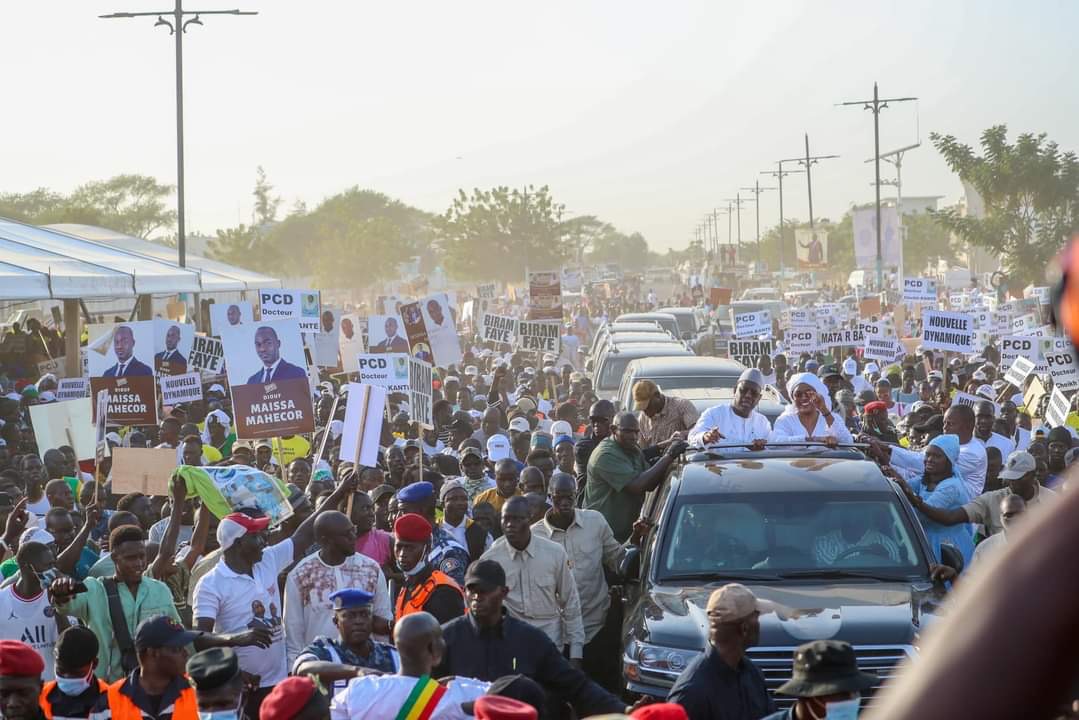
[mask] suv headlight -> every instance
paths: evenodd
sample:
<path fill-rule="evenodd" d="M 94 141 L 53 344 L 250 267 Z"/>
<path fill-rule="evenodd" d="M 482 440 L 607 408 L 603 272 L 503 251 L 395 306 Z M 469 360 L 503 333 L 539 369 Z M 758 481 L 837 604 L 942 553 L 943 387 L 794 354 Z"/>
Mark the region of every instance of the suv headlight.
<path fill-rule="evenodd" d="M 658 672 L 677 676 L 684 670 L 689 663 L 699 655 L 700 651 L 695 651 L 671 648 L 635 641 L 627 650 L 628 659 L 635 662 L 642 671 Z"/>

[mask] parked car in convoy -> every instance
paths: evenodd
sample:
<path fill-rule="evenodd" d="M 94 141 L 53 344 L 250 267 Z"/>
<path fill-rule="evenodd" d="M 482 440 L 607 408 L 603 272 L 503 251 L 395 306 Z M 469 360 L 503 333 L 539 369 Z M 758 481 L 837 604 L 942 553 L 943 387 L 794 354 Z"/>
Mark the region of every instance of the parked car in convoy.
<path fill-rule="evenodd" d="M 683 343 L 665 331 L 656 332 L 636 332 L 618 333 L 605 336 L 597 341 L 586 361 L 585 369 L 589 369 L 589 362 L 594 366 L 600 355 L 613 345 L 623 345 L 628 343 L 641 342 L 656 344 L 665 343 L 684 345 Z"/>
<path fill-rule="evenodd" d="M 657 312 L 672 314 L 676 319 L 679 330 L 679 337 L 684 340 L 691 341 L 695 339 L 702 328 L 703 323 L 699 322 L 698 313 L 697 308 L 687 307 L 666 307 L 657 309 Z"/>
<path fill-rule="evenodd" d="M 673 336 L 677 338 L 681 337 L 678 321 L 674 315 L 664 312 L 648 312 L 644 313 L 629 313 L 620 315 L 616 318 L 616 322 L 634 322 L 653 321 L 658 323 Z"/>
<path fill-rule="evenodd" d="M 672 335 L 653 320 L 648 322 L 617 322 L 604 324 L 597 330 L 593 338 L 588 351 L 589 356 L 608 336 L 625 333 L 658 333 L 664 335 Z"/>
<path fill-rule="evenodd" d="M 683 343 L 672 340 L 664 343 L 648 342 L 614 343 L 599 354 L 593 364 L 592 373 L 593 388 L 600 399 L 615 400 L 626 366 L 633 360 L 650 357 L 686 357 L 694 355 Z"/>
<path fill-rule="evenodd" d="M 780 301 L 782 296 L 779 290 L 775 288 L 763 287 L 754 287 L 744 290 L 740 299 L 744 301 Z"/>
<path fill-rule="evenodd" d="M 628 363 L 616 396 L 615 405 L 621 409 L 632 409 L 632 387 L 639 380 L 646 379 L 655 382 L 664 394 L 691 400 L 699 413 L 722 402 L 731 402 L 739 375 L 745 370 L 745 366 L 734 360 L 724 358 L 695 356 L 691 357 L 646 357 Z M 758 410 L 773 423 L 782 411 L 784 406 L 781 396 L 774 388 L 764 388 Z"/>
<path fill-rule="evenodd" d="M 653 525 L 640 550 L 632 549 L 623 564 L 625 605 L 623 670 L 629 691 L 663 698 L 682 670 L 707 647 L 708 623 L 705 607 L 710 593 L 725 582 L 745 583 L 759 598 L 778 604 L 777 610 L 760 615 L 760 641 L 746 653 L 761 670 L 771 691 L 791 677 L 794 648 L 813 639 L 841 639 L 853 644 L 860 669 L 877 673 L 883 684 L 895 675 L 899 664 L 916 653 L 919 636 L 937 614 L 945 590 L 930 579 L 931 548 L 915 514 L 901 491 L 856 447 L 774 446 L 758 453 L 741 448 L 722 448 L 690 454 L 673 467 L 667 480 L 647 498 L 642 513 Z M 948 551 L 944 558 L 948 565 L 961 566 L 961 557 Z M 777 695 L 780 706 L 791 702 Z"/>

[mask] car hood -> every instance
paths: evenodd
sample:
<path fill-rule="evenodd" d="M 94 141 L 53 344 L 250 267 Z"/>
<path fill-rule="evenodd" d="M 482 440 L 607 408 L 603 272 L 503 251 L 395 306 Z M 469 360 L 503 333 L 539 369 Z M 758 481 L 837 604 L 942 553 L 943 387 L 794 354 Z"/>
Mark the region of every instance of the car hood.
<path fill-rule="evenodd" d="M 747 584 L 758 598 L 774 604 L 775 610 L 762 611 L 760 619 L 761 635 L 759 647 L 793 647 L 816 639 L 841 639 L 856 645 L 910 645 L 914 637 L 936 615 L 944 593 L 929 583 L 912 585 L 904 583 L 828 582 L 778 586 L 767 584 Z M 709 596 L 720 584 L 701 587 L 655 586 L 640 601 L 641 605 L 634 621 L 640 626 L 633 630 L 641 640 L 660 646 L 699 650 L 706 647 L 708 631 L 706 607 Z"/>

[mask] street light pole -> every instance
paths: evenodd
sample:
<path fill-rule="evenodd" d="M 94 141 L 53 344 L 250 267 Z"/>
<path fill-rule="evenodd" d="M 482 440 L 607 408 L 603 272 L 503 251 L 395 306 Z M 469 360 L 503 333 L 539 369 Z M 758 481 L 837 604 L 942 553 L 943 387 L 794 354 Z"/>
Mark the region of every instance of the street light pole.
<path fill-rule="evenodd" d="M 873 98 L 869 100 L 850 101 L 837 104 L 841 106 L 862 105 L 864 109 L 871 110 L 874 117 L 874 152 L 875 180 L 876 245 L 876 257 L 877 285 L 880 290 L 884 290 L 883 279 L 882 237 L 880 206 L 880 162 L 879 137 L 879 115 L 881 110 L 888 107 L 888 103 L 914 101 L 918 97 L 879 98 L 878 86 L 875 81 L 873 91 Z M 903 280 L 899 279 L 900 287 Z"/>
<path fill-rule="evenodd" d="M 183 48 L 182 39 L 189 25 L 203 25 L 200 15 L 257 15 L 257 11 L 218 10 L 184 11 L 181 0 L 175 0 L 175 7 L 170 10 L 143 12 L 119 12 L 98 16 L 103 19 L 126 19 L 140 17 L 158 17 L 154 26 L 166 26 L 175 38 L 175 74 L 177 173 L 177 234 L 178 266 L 186 267 L 185 202 L 183 104 Z M 171 21 L 164 18 L 168 15 L 172 15 Z M 185 16 L 192 16 L 192 19 L 185 20 Z"/>
<path fill-rule="evenodd" d="M 764 191 L 774 190 L 777 188 L 769 187 L 760 188 L 759 181 L 756 179 L 754 187 L 746 187 L 740 188 L 754 192 L 754 199 L 756 219 L 756 259 L 759 264 L 761 261 L 760 236 L 760 226 L 759 199 L 760 193 Z"/>
<path fill-rule="evenodd" d="M 897 289 L 902 289 L 904 280 L 904 251 L 905 239 L 903 234 L 901 178 L 901 172 L 905 153 L 920 146 L 920 142 L 878 155 L 879 159 L 891 163 L 896 169 L 896 181 L 880 180 L 880 185 L 895 185 L 897 194 L 896 201 L 897 225 L 899 252 L 897 274 Z M 873 159 L 868 159 L 866 163 L 875 161 Z"/>
<path fill-rule="evenodd" d="M 777 161 L 778 170 L 774 171 L 762 171 L 761 174 L 766 174 L 777 178 L 778 185 L 779 205 L 779 269 L 781 278 L 784 271 L 784 216 L 783 193 L 783 177 L 787 175 L 803 172 L 802 170 L 783 170 L 783 161 Z"/>

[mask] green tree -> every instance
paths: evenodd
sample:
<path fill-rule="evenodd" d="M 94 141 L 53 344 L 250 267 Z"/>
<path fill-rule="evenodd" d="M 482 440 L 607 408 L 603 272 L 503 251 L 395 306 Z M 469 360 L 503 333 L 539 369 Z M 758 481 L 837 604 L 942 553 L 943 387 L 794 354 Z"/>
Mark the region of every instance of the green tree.
<path fill-rule="evenodd" d="M 260 238 L 255 228 L 241 224 L 237 227 L 217 230 L 215 238 L 209 240 L 207 246 L 208 255 L 213 259 L 223 262 L 242 267 L 254 268 L 252 259 L 259 256 L 259 246 Z"/>
<path fill-rule="evenodd" d="M 1070 235 L 1079 229 L 1079 161 L 1073 152 L 1062 153 L 1055 142 L 1048 141 L 1045 134 L 1020 134 L 1013 143 L 1008 141 L 1006 125 L 998 125 L 983 131 L 980 141 L 982 155 L 978 156 L 971 146 L 961 143 L 953 136 L 931 133 L 931 140 L 953 171 L 979 193 L 985 204 L 985 218 L 963 217 L 955 207 L 934 214 L 942 225 L 972 245 L 984 248 L 997 254 L 1010 277 L 1024 284 L 1043 278 L 1045 269 Z"/>
<path fill-rule="evenodd" d="M 409 257 L 409 244 L 404 240 L 402 228 L 385 216 L 365 219 L 346 218 L 336 222 L 328 222 L 319 233 L 321 239 L 319 250 L 313 257 L 313 273 L 320 287 L 333 288 L 364 288 L 395 275 L 395 266 Z"/>
<path fill-rule="evenodd" d="M 902 220 L 905 239 L 903 248 L 904 270 L 909 276 L 919 273 L 929 265 L 935 266 L 940 259 L 952 264 L 956 259 L 956 252 L 947 228 L 933 215 L 920 213 L 904 215 Z"/>
<path fill-rule="evenodd" d="M 273 196 L 272 192 L 274 188 L 268 181 L 263 167 L 259 165 L 256 172 L 256 183 L 253 193 L 255 199 L 253 224 L 258 228 L 276 221 L 277 211 L 282 200 L 280 196 Z"/>
<path fill-rule="evenodd" d="M 435 220 L 438 236 L 438 246 L 444 252 L 446 266 L 453 275 L 467 279 L 490 278 L 513 282 L 523 281 L 526 268 L 548 270 L 559 267 L 568 253 L 569 244 L 564 236 L 561 219 L 565 207 L 554 201 L 547 186 L 537 188 L 530 186 L 520 190 L 501 186 L 486 191 L 475 189 L 470 196 L 460 189 L 449 210 Z"/>
<path fill-rule="evenodd" d="M 77 188 L 68 199 L 68 206 L 73 210 L 80 208 L 91 208 L 100 212 L 104 226 L 132 236 L 148 239 L 155 231 L 172 227 L 176 221 L 176 212 L 167 208 L 166 201 L 175 190 L 174 186 L 160 183 L 155 178 L 134 174 L 124 174 L 102 181 L 92 181 Z"/>

